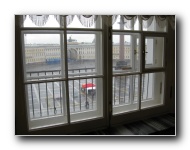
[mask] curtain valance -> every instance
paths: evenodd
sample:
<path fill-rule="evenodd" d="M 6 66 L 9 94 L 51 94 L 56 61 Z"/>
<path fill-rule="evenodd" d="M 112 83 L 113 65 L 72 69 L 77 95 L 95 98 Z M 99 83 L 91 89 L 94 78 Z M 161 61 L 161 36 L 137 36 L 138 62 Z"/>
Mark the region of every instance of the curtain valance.
<path fill-rule="evenodd" d="M 130 29 L 134 27 L 135 22 L 136 24 L 137 19 L 141 25 L 145 28 L 148 28 L 152 23 L 154 18 L 154 16 L 157 24 L 160 28 L 164 28 L 166 25 L 168 19 L 168 23 L 169 22 L 173 29 L 175 29 L 175 16 L 169 15 L 121 15 L 123 19 L 122 22 L 124 23 L 125 27 Z M 86 27 L 90 27 L 93 26 L 96 21 L 98 16 L 96 15 L 76 15 L 82 25 Z M 44 26 L 48 20 L 49 16 L 50 15 L 29 15 L 29 17 L 36 26 Z M 75 15 L 54 15 L 55 18 L 60 25 L 60 26 L 64 26 L 64 21 L 63 17 L 67 16 L 66 17 L 66 24 L 67 26 L 72 23 L 73 19 L 74 19 Z M 118 17 L 118 15 L 112 15 L 112 23 L 113 25 L 116 21 Z M 26 15 L 23 15 L 23 22 L 25 21 L 26 17 Z"/>
<path fill-rule="evenodd" d="M 49 16 L 50 15 L 29 15 L 29 17 L 36 26 L 44 26 L 48 20 Z"/>
<path fill-rule="evenodd" d="M 78 18 L 82 25 L 86 27 L 90 27 L 93 26 L 97 19 L 97 15 L 77 15 Z"/>

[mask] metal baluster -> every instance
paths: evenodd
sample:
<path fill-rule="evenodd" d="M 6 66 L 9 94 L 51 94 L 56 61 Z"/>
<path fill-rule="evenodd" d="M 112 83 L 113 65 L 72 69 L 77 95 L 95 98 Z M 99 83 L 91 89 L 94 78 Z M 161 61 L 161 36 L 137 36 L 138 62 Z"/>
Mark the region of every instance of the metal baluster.
<path fill-rule="evenodd" d="M 143 94 L 144 96 L 144 82 L 145 74 L 143 74 L 142 77 L 142 88 L 143 86 L 142 91 L 142 95 L 141 93 L 142 97 L 142 101 L 144 99 Z"/>
<path fill-rule="evenodd" d="M 146 75 L 148 75 L 147 84 L 147 95 L 146 99 L 148 99 L 148 94 L 149 82 L 149 73 Z"/>
<path fill-rule="evenodd" d="M 79 80 L 79 88 L 80 100 L 80 112 L 81 110 L 81 93 L 80 82 L 80 78 Z"/>
<path fill-rule="evenodd" d="M 133 104 L 135 100 L 135 84 L 136 86 L 135 81 L 136 77 L 134 76 L 132 76 L 133 82 Z"/>
<path fill-rule="evenodd" d="M 33 119 L 35 116 L 34 111 L 34 107 L 33 94 L 32 83 L 31 86 L 31 91 L 32 101 L 32 105 L 33 115 Z"/>
<path fill-rule="evenodd" d="M 48 104 L 49 106 L 48 102 L 49 103 L 48 99 L 48 95 L 47 82 L 46 83 L 46 97 L 47 103 L 46 101 L 47 105 L 47 114 L 49 117 L 49 109 Z"/>
<path fill-rule="evenodd" d="M 130 101 L 131 94 L 130 90 L 131 92 L 130 85 L 130 78 L 129 81 L 129 89 L 128 87 L 129 91 L 129 103 Z"/>
<path fill-rule="evenodd" d="M 93 97 L 94 93 L 93 88 L 93 77 L 92 79 L 92 93 L 91 91 L 92 99 L 92 110 L 93 108 Z"/>
<path fill-rule="evenodd" d="M 61 113 L 62 115 L 62 100 L 63 98 L 61 96 L 61 82 L 59 82 L 60 90 L 60 101 Z"/>
<path fill-rule="evenodd" d="M 86 80 L 86 104 L 85 102 L 86 109 L 89 109 L 89 104 L 87 100 L 87 78 Z"/>
<path fill-rule="evenodd" d="M 120 95 L 121 83 L 121 77 L 120 75 L 119 87 L 119 105 L 120 103 Z"/>
<path fill-rule="evenodd" d="M 41 103 L 40 91 L 40 87 L 38 82 L 38 88 L 39 96 L 40 108 L 40 116 L 42 116 Z"/>
<path fill-rule="evenodd" d="M 54 82 L 52 82 L 53 94 L 53 98 L 54 110 L 54 116 L 57 112 L 55 105 L 55 101 L 54 90 Z"/>
<path fill-rule="evenodd" d="M 115 104 L 115 96 L 116 88 L 115 90 L 116 84 L 116 77 L 112 78 L 114 79 L 114 93 L 113 91 L 114 95 L 114 106 Z"/>
<path fill-rule="evenodd" d="M 75 111 L 75 107 L 74 94 L 74 79 L 73 81 L 73 111 Z"/>
<path fill-rule="evenodd" d="M 126 75 L 125 77 L 125 81 L 124 94 L 124 102 L 125 104 L 125 100 L 126 90 Z"/>

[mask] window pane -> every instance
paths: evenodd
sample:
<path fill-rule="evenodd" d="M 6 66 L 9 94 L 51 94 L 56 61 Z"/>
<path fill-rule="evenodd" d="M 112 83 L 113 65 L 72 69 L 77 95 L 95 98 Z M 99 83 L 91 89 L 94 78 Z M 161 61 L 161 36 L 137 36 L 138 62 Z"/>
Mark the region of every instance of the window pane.
<path fill-rule="evenodd" d="M 112 53 L 113 63 L 113 71 L 114 73 L 129 72 L 135 72 L 139 71 L 140 67 L 140 52 L 139 39 L 139 35 L 127 35 L 122 34 L 118 35 L 113 35 Z"/>
<path fill-rule="evenodd" d="M 64 75 L 63 69 L 64 71 L 64 53 L 60 44 L 60 34 L 24 34 L 24 48 L 23 53 L 24 51 L 24 57 L 23 55 L 25 62 L 24 61 L 25 69 L 25 74 L 26 80 L 39 80 L 57 78 L 65 76 Z"/>
<path fill-rule="evenodd" d="M 64 82 L 50 82 L 46 83 L 28 84 L 26 87 L 27 100 L 29 117 L 29 124 L 30 128 L 39 127 L 42 125 L 45 126 L 53 124 L 62 123 L 66 123 L 67 121 L 66 103 L 65 92 L 63 95 L 63 92 L 65 88 Z M 62 120 L 50 119 L 53 117 L 63 117 Z"/>
<path fill-rule="evenodd" d="M 114 114 L 131 111 L 136 110 L 138 109 L 139 89 L 139 75 L 131 75 L 129 76 L 117 76 L 113 77 L 113 86 L 112 90 L 113 96 L 113 114 Z"/>
<path fill-rule="evenodd" d="M 68 37 L 67 44 L 68 67 L 68 73 L 69 77 L 85 76 L 94 75 L 101 75 L 102 73 L 102 48 L 101 33 L 99 32 L 90 32 L 86 34 L 76 34 L 76 31 L 75 34 L 68 34 L 67 37 Z"/>
<path fill-rule="evenodd" d="M 163 67 L 164 50 L 164 37 L 146 37 L 145 40 L 145 68 L 152 68 Z"/>
<path fill-rule="evenodd" d="M 158 73 L 151 73 L 143 74 L 142 76 L 142 80 L 141 103 L 141 108 L 145 108 L 158 105 L 163 104 L 164 87 L 164 73 L 160 72 Z"/>
<path fill-rule="evenodd" d="M 72 122 L 79 121 L 85 119 L 89 119 L 93 118 L 100 117 L 102 116 L 103 106 L 103 94 L 102 89 L 103 91 L 102 84 L 102 79 L 98 78 L 91 78 L 89 79 L 84 79 L 70 80 L 69 83 L 69 94 L 70 106 L 71 120 Z"/>

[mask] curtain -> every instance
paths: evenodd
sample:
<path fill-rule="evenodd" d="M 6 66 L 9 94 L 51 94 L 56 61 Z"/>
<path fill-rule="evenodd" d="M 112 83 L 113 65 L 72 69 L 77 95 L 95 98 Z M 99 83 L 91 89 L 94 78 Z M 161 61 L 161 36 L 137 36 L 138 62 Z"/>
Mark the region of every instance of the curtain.
<path fill-rule="evenodd" d="M 135 23 L 137 19 L 137 16 L 135 15 L 123 15 L 123 19 L 124 17 L 123 22 L 126 28 L 131 29 L 133 28 Z"/>
<path fill-rule="evenodd" d="M 144 28 L 148 28 L 152 23 L 155 16 L 155 18 L 157 24 L 160 28 L 164 28 L 166 26 L 167 20 L 173 29 L 175 29 L 175 16 L 173 15 L 154 15 L 156 16 L 150 15 L 123 15 L 123 22 L 126 28 L 131 29 L 133 28 L 136 21 L 137 21 L 137 16 L 140 24 L 141 23 Z M 72 23 L 73 20 L 75 16 L 77 17 L 82 25 L 86 27 L 90 27 L 93 26 L 96 21 L 98 16 L 96 15 L 66 15 L 66 18 L 67 26 Z M 48 20 L 49 16 L 50 15 L 29 15 L 29 17 L 36 26 L 44 26 Z M 61 26 L 63 27 L 64 25 L 64 18 L 63 20 L 64 15 L 54 15 L 55 18 L 60 25 Z M 118 15 L 113 15 L 109 17 L 112 17 L 112 25 L 115 23 L 118 17 Z M 22 22 L 21 21 L 22 25 L 25 20 L 27 15 L 23 15 Z"/>
<path fill-rule="evenodd" d="M 164 15 L 158 16 L 160 15 L 156 15 L 155 17 L 157 25 L 161 28 L 163 28 L 167 25 L 166 24 L 167 17 Z"/>
<path fill-rule="evenodd" d="M 82 25 L 86 27 L 89 27 L 93 26 L 96 21 L 98 16 L 96 15 L 77 15 L 78 18 Z"/>
<path fill-rule="evenodd" d="M 175 16 L 173 15 L 167 16 L 168 18 L 168 20 L 173 30 L 175 30 Z"/>
<path fill-rule="evenodd" d="M 29 15 L 29 17 L 36 26 L 44 26 L 48 20 L 49 16 L 50 15 Z"/>
<path fill-rule="evenodd" d="M 118 15 L 112 15 L 112 25 L 116 22 Z"/>
<path fill-rule="evenodd" d="M 148 15 L 140 15 L 139 17 L 138 15 L 139 22 L 143 24 L 141 25 L 145 28 L 148 28 L 152 23 L 154 16 Z"/>
<path fill-rule="evenodd" d="M 54 16 L 61 27 L 64 27 L 64 15 L 54 15 Z M 72 23 L 73 19 L 74 19 L 74 15 L 67 15 L 66 18 L 66 26 L 67 26 Z"/>

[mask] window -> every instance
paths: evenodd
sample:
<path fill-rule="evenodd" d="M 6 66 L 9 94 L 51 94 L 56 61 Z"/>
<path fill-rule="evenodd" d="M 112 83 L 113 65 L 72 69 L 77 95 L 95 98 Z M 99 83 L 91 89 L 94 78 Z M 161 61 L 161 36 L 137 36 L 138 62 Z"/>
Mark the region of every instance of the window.
<path fill-rule="evenodd" d="M 102 53 L 102 30 L 94 31 L 93 29 L 90 31 L 78 31 L 66 28 L 62 31 L 54 29 L 46 31 L 36 30 L 26 30 L 22 31 L 23 41 L 23 60 L 27 62 L 28 55 L 26 51 L 30 43 L 31 50 L 34 54 L 34 59 L 33 64 L 24 63 L 25 77 L 25 84 L 26 88 L 29 129 L 41 128 L 45 126 L 60 124 L 68 124 L 68 118 L 70 123 L 74 122 L 86 119 L 86 120 L 103 116 L 103 95 L 102 90 L 103 86 Z M 94 59 L 85 56 L 79 59 L 78 58 L 76 48 L 81 45 L 86 47 L 84 50 L 85 54 L 88 53 L 89 47 L 90 46 L 94 48 Z M 45 52 L 43 56 L 44 60 L 40 64 L 37 62 L 40 62 L 38 58 L 39 52 L 38 48 L 44 48 Z M 84 85 L 88 85 L 93 83 L 94 87 L 82 88 Z M 45 55 L 48 53 L 48 48 L 52 55 Z M 58 53 L 54 53 L 56 49 L 60 52 Z M 98 25 L 98 20 L 96 24 Z"/>
<path fill-rule="evenodd" d="M 63 133 L 68 134 L 80 129 L 82 130 L 100 127 L 105 127 L 114 125 L 122 122 L 124 117 L 126 121 L 131 114 L 143 115 L 141 113 L 145 111 L 152 113 L 160 113 L 164 111 L 168 103 L 166 98 L 168 95 L 168 86 L 167 79 L 169 74 L 167 63 L 168 55 L 165 54 L 170 50 L 167 42 L 168 34 L 168 27 L 167 16 L 159 16 L 115 15 L 111 16 L 89 15 L 25 15 L 18 18 L 23 19 L 23 27 L 18 28 L 22 45 L 19 45 L 22 51 L 18 50 L 22 57 L 19 61 L 23 66 L 21 68 L 23 73 L 24 91 L 25 98 L 22 102 L 26 103 L 26 115 L 28 123 L 28 130 L 32 133 L 43 130 L 46 134 L 45 128 L 51 128 L 53 132 L 55 127 L 60 129 L 63 128 Z M 162 24 L 156 24 L 160 19 Z M 160 107 L 160 110 L 156 110 L 155 107 Z M 112 20 L 112 25 L 107 24 Z"/>

